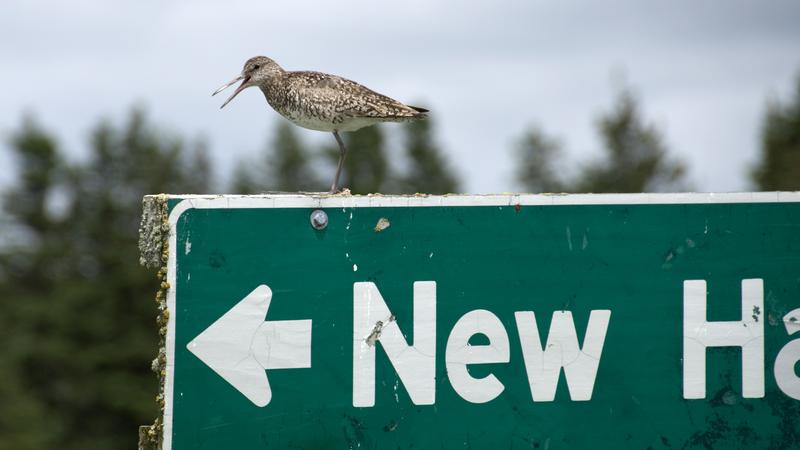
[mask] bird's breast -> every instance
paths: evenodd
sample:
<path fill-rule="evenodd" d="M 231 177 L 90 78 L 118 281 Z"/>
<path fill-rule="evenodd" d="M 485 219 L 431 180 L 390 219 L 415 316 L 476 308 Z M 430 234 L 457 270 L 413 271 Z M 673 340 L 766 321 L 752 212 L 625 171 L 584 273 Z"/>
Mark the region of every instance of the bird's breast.
<path fill-rule="evenodd" d="M 387 120 L 367 117 L 353 117 L 343 114 L 341 105 L 329 98 L 318 98 L 311 92 L 302 92 L 292 89 L 282 89 L 275 88 L 263 91 L 270 106 L 297 126 L 313 130 L 329 132 L 338 131 L 353 131 Z"/>
<path fill-rule="evenodd" d="M 324 131 L 331 132 L 337 130 L 337 124 L 334 120 L 329 120 L 297 112 L 289 111 L 284 112 L 282 111 L 278 111 L 286 118 L 296 125 L 305 128 L 318 131 Z"/>

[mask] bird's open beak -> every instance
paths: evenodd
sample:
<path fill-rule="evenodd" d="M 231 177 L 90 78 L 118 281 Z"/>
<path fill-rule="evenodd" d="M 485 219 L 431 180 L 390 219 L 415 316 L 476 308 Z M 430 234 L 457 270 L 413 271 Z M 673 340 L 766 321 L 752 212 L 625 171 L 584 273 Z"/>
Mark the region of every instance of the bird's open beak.
<path fill-rule="evenodd" d="M 212 95 L 213 96 L 226 89 L 241 80 L 243 82 L 239 86 L 227 100 L 221 105 L 220 109 L 224 108 L 227 104 L 243 90 L 250 85 L 246 84 L 249 80 L 249 77 L 245 77 L 241 75 L 231 81 L 225 84 L 216 90 Z"/>

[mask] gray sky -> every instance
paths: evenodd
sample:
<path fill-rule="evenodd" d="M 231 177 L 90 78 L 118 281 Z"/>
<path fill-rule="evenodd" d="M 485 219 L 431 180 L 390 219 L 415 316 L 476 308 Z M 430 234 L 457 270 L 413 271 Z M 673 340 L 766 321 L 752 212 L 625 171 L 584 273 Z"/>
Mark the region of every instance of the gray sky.
<path fill-rule="evenodd" d="M 224 99 L 209 96 L 214 89 L 237 74 L 246 58 L 263 53 L 290 70 L 319 70 L 345 76 L 402 101 L 429 107 L 437 124 L 437 139 L 467 183 L 465 189 L 477 193 L 515 190 L 510 149 L 529 123 L 561 138 L 575 162 L 599 155 L 595 124 L 597 116 L 611 107 L 615 85 L 623 77 L 641 98 L 646 118 L 660 127 L 670 148 L 690 163 L 692 179 L 699 190 L 727 191 L 748 189 L 747 170 L 757 154 L 759 123 L 769 97 L 787 98 L 800 71 L 800 1 L 647 1 L 635 0 L 582 2 L 413 0 L 390 2 L 360 0 L 316 1 L 130 1 L 86 0 L 68 1 L 4 0 L 0 6 L 0 131 L 4 138 L 19 125 L 23 110 L 33 112 L 73 157 L 81 157 L 91 128 L 102 116 L 120 120 L 133 104 L 145 105 L 154 122 L 187 137 L 206 136 L 220 171 L 229 171 L 235 161 L 261 150 L 278 117 L 256 89 L 247 90 L 221 112 L 218 108 Z M 299 133 L 308 141 L 333 140 L 330 135 L 304 130 Z M 5 141 L 0 154 L 0 168 L 12 163 Z M 0 170 L 0 183 L 8 183 L 12 174 Z"/>

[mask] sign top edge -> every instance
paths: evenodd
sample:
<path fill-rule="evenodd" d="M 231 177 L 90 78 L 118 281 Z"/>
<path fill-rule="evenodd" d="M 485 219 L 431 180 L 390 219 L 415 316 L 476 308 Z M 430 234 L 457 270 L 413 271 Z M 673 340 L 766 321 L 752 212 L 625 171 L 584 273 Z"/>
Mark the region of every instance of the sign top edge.
<path fill-rule="evenodd" d="M 510 206 L 565 205 L 636 204 L 686 204 L 709 203 L 761 203 L 800 202 L 800 191 L 782 191 L 776 192 L 673 193 L 593 194 L 525 194 L 521 193 L 487 194 L 457 194 L 435 195 L 420 194 L 408 195 L 384 195 L 378 194 L 360 195 L 317 193 L 270 193 L 254 195 L 170 194 L 148 195 L 144 199 L 158 198 L 176 201 L 188 200 L 192 208 L 251 208 L 334 207 L 407 207 L 444 206 Z"/>

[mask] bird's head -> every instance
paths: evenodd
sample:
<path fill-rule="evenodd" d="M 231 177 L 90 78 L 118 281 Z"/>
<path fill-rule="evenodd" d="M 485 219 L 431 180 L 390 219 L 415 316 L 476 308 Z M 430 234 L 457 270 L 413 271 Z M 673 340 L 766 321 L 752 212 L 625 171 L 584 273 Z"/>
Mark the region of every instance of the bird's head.
<path fill-rule="evenodd" d="M 241 74 L 215 91 L 212 96 L 226 89 L 237 82 L 242 81 L 232 95 L 224 102 L 220 108 L 222 108 L 226 105 L 243 90 L 249 87 L 266 84 L 274 77 L 284 71 L 276 62 L 269 58 L 264 56 L 256 56 L 246 61 Z"/>

